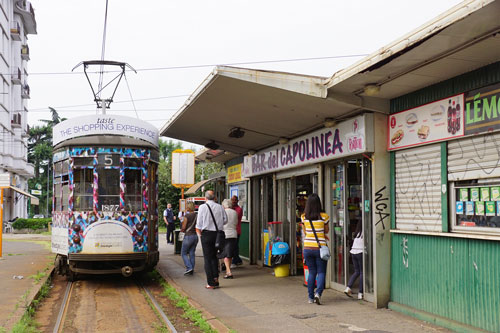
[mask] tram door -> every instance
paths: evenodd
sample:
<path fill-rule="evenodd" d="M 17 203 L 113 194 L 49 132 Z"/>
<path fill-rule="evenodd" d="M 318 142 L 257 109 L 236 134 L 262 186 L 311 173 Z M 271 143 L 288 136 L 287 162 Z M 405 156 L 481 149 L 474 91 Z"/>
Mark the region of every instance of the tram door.
<path fill-rule="evenodd" d="M 350 252 L 358 227 L 362 229 L 365 245 L 365 249 L 363 254 L 364 294 L 373 293 L 373 233 L 371 213 L 371 161 L 365 158 L 345 161 L 328 167 L 329 183 L 328 207 L 331 218 L 331 236 L 332 258 L 331 262 L 332 268 L 332 284 L 334 288 L 341 290 L 347 285 L 349 277 L 355 272 L 351 257 Z M 359 279 L 354 285 L 353 291 L 357 292 Z"/>

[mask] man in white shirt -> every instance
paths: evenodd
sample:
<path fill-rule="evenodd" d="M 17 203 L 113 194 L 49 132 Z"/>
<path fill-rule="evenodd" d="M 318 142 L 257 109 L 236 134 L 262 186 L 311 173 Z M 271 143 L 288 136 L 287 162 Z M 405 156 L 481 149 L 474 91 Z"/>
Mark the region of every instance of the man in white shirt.
<path fill-rule="evenodd" d="M 196 226 L 196 231 L 199 236 L 201 236 L 201 242 L 204 258 L 204 266 L 207 278 L 207 289 L 214 289 L 218 287 L 219 283 L 218 279 L 219 275 L 218 269 L 217 248 L 216 250 L 215 245 L 217 234 L 217 229 L 224 231 L 224 226 L 227 222 L 227 216 L 223 207 L 214 201 L 215 196 L 213 191 L 210 190 L 205 192 L 206 203 L 201 205 L 198 210 L 198 216 Z M 217 227 L 216 229 L 215 223 L 217 223 Z"/>

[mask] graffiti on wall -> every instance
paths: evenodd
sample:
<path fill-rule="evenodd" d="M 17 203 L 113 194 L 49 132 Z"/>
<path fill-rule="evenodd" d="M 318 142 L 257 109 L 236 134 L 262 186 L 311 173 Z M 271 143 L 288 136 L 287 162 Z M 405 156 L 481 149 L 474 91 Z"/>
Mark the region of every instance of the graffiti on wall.
<path fill-rule="evenodd" d="M 408 239 L 407 237 L 403 237 L 402 240 L 401 247 L 402 245 L 402 256 L 403 264 L 405 268 L 408 268 L 409 264 Z"/>
<path fill-rule="evenodd" d="M 382 193 L 386 190 L 386 186 L 383 186 L 382 188 L 378 190 L 375 194 L 375 213 L 376 219 L 375 226 L 382 225 L 382 229 L 385 230 L 386 228 L 385 226 L 386 220 L 389 221 L 390 214 L 391 213 L 387 212 L 389 198 Z"/>
<path fill-rule="evenodd" d="M 441 230 L 441 176 L 440 161 L 441 155 L 439 146 L 430 148 L 428 146 L 414 150 L 398 152 L 396 156 L 396 227 L 399 229 L 429 231 L 436 231 Z"/>

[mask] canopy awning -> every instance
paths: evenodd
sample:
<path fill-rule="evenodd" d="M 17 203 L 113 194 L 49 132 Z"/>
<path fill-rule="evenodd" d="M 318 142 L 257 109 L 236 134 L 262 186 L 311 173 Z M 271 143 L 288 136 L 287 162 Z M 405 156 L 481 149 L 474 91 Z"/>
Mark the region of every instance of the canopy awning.
<path fill-rule="evenodd" d="M 31 198 L 31 204 L 34 205 L 39 205 L 39 200 L 37 197 L 30 194 L 14 186 L 7 186 L 3 187 L 0 187 L 0 188 L 5 189 L 11 189 L 27 197 Z"/>
<path fill-rule="evenodd" d="M 200 181 L 189 188 L 185 193 L 186 195 L 189 194 L 193 194 L 200 189 L 203 185 L 209 181 L 211 180 L 209 179 L 204 180 Z"/>
<path fill-rule="evenodd" d="M 342 121 L 367 111 L 389 114 L 390 100 L 485 66 L 500 60 L 500 22 L 497 17 L 500 10 L 500 1 L 484 0 L 472 0 L 462 2 L 436 18 L 365 58 L 328 78 L 269 71 L 218 66 L 193 93 L 181 108 L 161 129 L 160 135 L 203 145 L 213 150 L 222 150 L 239 155 L 266 148 L 313 131 L 331 122 L 326 120 Z"/>

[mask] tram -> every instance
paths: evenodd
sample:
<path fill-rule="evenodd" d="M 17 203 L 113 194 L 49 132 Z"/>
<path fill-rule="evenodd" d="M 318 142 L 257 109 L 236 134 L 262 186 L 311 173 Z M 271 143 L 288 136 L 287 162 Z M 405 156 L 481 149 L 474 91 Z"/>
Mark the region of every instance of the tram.
<path fill-rule="evenodd" d="M 108 114 L 77 117 L 61 122 L 53 127 L 53 202 L 52 251 L 57 254 L 55 266 L 59 274 L 66 275 L 72 281 L 79 273 L 88 274 L 102 274 L 119 273 L 129 277 L 133 272 L 153 270 L 159 259 L 158 244 L 158 181 L 157 174 L 159 157 L 158 130 L 153 126 L 139 119 Z"/>

